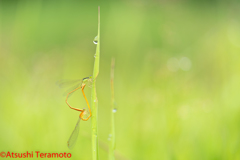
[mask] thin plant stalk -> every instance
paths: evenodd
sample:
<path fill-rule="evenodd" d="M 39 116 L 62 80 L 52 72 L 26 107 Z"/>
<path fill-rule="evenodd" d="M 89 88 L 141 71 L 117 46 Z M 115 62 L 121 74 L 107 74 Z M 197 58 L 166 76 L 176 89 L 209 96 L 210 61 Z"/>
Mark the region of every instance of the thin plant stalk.
<path fill-rule="evenodd" d="M 112 58 L 111 65 L 111 73 L 110 71 L 111 76 L 110 80 L 111 88 L 111 130 L 109 136 L 109 160 L 115 160 L 115 150 L 116 146 L 115 135 L 115 117 L 116 109 L 114 105 L 115 101 L 114 96 L 114 72 L 115 64 L 115 60 L 116 59 Z"/>
<path fill-rule="evenodd" d="M 92 111 L 92 147 L 92 159 L 94 160 L 98 160 L 98 123 L 97 125 L 98 117 L 98 102 L 96 92 L 96 79 L 99 73 L 99 68 L 100 50 L 100 5 L 98 8 L 98 34 L 95 43 L 97 45 L 96 48 L 96 53 L 94 57 L 95 57 L 93 72 L 92 93 L 91 97 Z"/>

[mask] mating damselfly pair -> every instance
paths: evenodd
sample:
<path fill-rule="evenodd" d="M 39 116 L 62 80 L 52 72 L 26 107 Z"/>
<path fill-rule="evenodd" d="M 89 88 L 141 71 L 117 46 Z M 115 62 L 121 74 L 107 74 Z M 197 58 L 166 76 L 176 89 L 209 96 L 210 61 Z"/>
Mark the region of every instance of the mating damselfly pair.
<path fill-rule="evenodd" d="M 79 118 L 75 127 L 67 143 L 69 149 L 71 149 L 73 148 L 78 136 L 79 130 L 80 119 L 81 120 L 86 121 L 90 118 L 92 114 L 91 113 L 91 109 L 88 101 L 84 92 L 84 87 L 85 89 L 86 85 L 91 86 L 92 78 L 91 74 L 89 77 L 84 77 L 86 78 L 71 81 L 67 80 L 61 80 L 57 82 L 57 85 L 62 88 L 65 87 L 73 85 L 75 85 L 69 89 L 69 90 L 65 92 L 66 98 L 65 102 L 66 102 L 68 106 L 72 109 L 80 112 Z M 82 91 L 83 96 L 87 104 L 89 110 L 83 109 L 76 108 L 71 106 L 68 102 L 69 97 L 76 91 L 78 90 L 81 89 Z"/>

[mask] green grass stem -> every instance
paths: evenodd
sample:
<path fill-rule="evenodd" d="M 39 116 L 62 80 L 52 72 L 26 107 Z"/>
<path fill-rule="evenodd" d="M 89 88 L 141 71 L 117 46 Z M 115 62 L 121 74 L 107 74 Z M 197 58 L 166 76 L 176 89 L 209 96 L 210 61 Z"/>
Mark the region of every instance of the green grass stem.
<path fill-rule="evenodd" d="M 92 148 L 92 159 L 94 160 L 98 160 L 98 126 L 97 122 L 98 118 L 98 102 L 96 92 L 96 79 L 99 73 L 99 69 L 100 51 L 100 5 L 98 8 L 98 29 L 97 42 L 95 58 L 94 66 L 93 70 L 93 74 L 92 91 L 91 100 L 92 108 L 91 106 L 92 112 Z"/>
<path fill-rule="evenodd" d="M 115 160 L 115 150 L 116 146 L 115 135 L 115 116 L 116 108 L 114 106 L 115 99 L 114 98 L 114 72 L 115 64 L 115 60 L 116 59 L 112 58 L 111 65 L 111 73 L 110 71 L 111 76 L 110 80 L 111 88 L 111 130 L 109 136 L 109 160 Z"/>

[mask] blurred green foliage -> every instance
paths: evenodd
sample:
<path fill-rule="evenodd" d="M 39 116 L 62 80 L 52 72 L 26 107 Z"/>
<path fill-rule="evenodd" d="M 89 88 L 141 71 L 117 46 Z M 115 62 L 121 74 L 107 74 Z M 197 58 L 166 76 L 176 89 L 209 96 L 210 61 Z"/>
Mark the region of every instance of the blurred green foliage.
<path fill-rule="evenodd" d="M 100 159 L 107 159 L 107 140 L 110 128 L 110 62 L 112 57 L 116 58 L 115 79 L 115 98 L 117 102 L 116 125 L 116 148 L 120 159 L 152 159 L 181 160 L 192 159 L 196 160 L 213 159 L 235 160 L 240 159 L 240 139 L 239 135 L 240 111 L 239 87 L 240 77 L 239 69 L 240 49 L 240 4 L 233 1 L 226 2 L 222 1 L 174 1 L 170 2 L 142 1 L 124 1 L 116 3 L 101 2 L 101 48 L 100 71 L 97 83 L 97 91 L 99 103 L 99 121 Z M 74 79 L 83 78 L 92 74 L 95 46 L 92 42 L 97 33 L 97 3 L 84 3 L 77 1 L 2 1 L 0 3 L 0 128 L 0 151 L 22 152 L 31 151 L 39 151 L 44 153 L 71 152 L 73 159 L 91 159 L 91 122 L 81 122 L 79 135 L 77 143 L 73 150 L 67 149 L 67 141 L 78 119 L 78 113 L 68 108 L 62 95 L 65 91 L 60 89 L 54 83 L 61 79 Z M 71 97 L 71 104 L 79 108 L 87 107 L 80 92 Z M 186 56 L 191 62 L 190 68 L 185 71 L 179 68 L 178 60 Z M 90 100 L 90 89 L 86 90 L 86 93 Z M 170 62 L 174 57 L 176 64 Z"/>

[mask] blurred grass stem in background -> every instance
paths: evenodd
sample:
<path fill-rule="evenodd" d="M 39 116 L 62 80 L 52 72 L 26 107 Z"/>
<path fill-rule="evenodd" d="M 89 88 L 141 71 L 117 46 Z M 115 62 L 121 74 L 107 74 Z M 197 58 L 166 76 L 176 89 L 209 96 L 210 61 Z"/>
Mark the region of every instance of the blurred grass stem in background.
<path fill-rule="evenodd" d="M 111 129 L 109 136 L 109 160 L 115 160 L 115 152 L 116 146 L 115 129 L 115 114 L 117 110 L 116 109 L 114 106 L 115 102 L 114 95 L 114 72 L 115 64 L 115 60 L 116 59 L 112 58 L 111 65 L 110 77 L 111 93 L 111 113 L 110 111 L 111 117 L 111 121 L 110 119 L 111 126 L 110 131 Z"/>
<path fill-rule="evenodd" d="M 92 156 L 93 160 L 97 160 L 98 158 L 98 121 L 98 102 L 96 92 L 96 79 L 99 73 L 99 68 L 100 50 L 100 5 L 98 8 L 98 34 L 96 38 L 95 36 L 94 43 L 94 44 L 98 45 L 96 47 L 96 53 L 94 57 L 95 57 L 93 72 L 92 92 L 91 100 L 92 108 Z"/>

